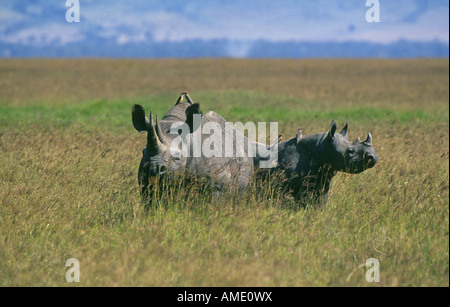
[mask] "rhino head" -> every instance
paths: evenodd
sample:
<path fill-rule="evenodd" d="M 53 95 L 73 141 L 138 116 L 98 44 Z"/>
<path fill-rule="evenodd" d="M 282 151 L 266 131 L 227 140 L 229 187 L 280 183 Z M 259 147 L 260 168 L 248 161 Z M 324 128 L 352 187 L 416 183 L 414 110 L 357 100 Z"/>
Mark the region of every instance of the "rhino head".
<path fill-rule="evenodd" d="M 372 144 L 372 137 L 370 133 L 368 133 L 366 138 L 363 142 L 358 138 L 352 142 L 348 140 L 348 124 L 338 133 L 336 133 L 337 127 L 336 122 L 332 121 L 330 128 L 324 140 L 320 146 L 323 147 L 319 150 L 324 153 L 324 160 L 330 164 L 334 170 L 355 174 L 362 172 L 367 169 L 372 167 L 376 164 L 378 159 Z"/>
<path fill-rule="evenodd" d="M 157 117 L 155 124 L 153 121 L 153 112 L 150 110 L 150 118 L 146 117 L 144 108 L 140 105 L 136 104 L 132 107 L 132 123 L 136 130 L 142 133 L 147 133 L 147 143 L 142 152 L 143 153 L 138 172 L 138 180 L 141 187 L 141 195 L 147 196 L 150 179 L 153 177 L 165 176 L 169 174 L 174 174 L 183 170 L 186 164 L 186 159 L 182 157 L 181 149 L 177 147 L 171 146 L 173 140 L 177 135 L 169 133 L 170 128 L 174 122 L 183 122 L 186 120 L 185 113 L 188 108 L 192 106 L 192 102 L 185 91 L 180 96 L 175 106 L 164 116 L 161 124 Z M 183 103 L 182 100 L 183 95 L 187 97 L 188 101 Z"/>
<path fill-rule="evenodd" d="M 180 171 L 185 167 L 186 159 L 181 157 L 181 151 L 176 148 L 171 148 L 170 141 L 167 136 L 163 134 L 159 121 L 156 116 L 156 123 L 153 123 L 153 114 L 151 110 L 147 134 L 147 143 L 142 152 L 142 157 L 139 168 L 138 175 L 138 180 L 141 187 L 141 193 L 144 197 L 148 195 L 148 189 L 151 184 L 151 178 L 173 174 Z M 145 120 L 145 112 L 142 106 L 136 104 L 133 108 L 133 124 L 139 116 L 141 120 Z"/>

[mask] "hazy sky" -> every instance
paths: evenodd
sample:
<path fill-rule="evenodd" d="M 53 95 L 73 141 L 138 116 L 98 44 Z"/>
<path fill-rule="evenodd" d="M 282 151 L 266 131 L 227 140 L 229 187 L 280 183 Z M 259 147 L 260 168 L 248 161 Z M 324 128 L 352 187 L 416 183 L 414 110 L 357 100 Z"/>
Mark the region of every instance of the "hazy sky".
<path fill-rule="evenodd" d="M 65 0 L 0 0 L 0 42 L 45 44 L 49 42 L 56 42 L 62 44 L 89 39 L 89 34 L 110 38 L 120 44 L 153 40 L 162 41 L 166 40 L 179 41 L 190 39 L 217 39 L 254 40 L 261 39 L 273 41 L 293 40 L 300 41 L 340 41 L 349 40 L 387 43 L 401 39 L 420 41 L 438 40 L 449 43 L 449 0 L 380 0 L 380 23 L 368 23 L 365 18 L 366 10 L 366 0 L 308 0 L 304 1 L 284 0 L 247 0 L 243 1 L 229 0 L 137 0 L 123 1 L 101 0 L 80 0 L 81 23 L 67 23 L 65 19 Z"/>

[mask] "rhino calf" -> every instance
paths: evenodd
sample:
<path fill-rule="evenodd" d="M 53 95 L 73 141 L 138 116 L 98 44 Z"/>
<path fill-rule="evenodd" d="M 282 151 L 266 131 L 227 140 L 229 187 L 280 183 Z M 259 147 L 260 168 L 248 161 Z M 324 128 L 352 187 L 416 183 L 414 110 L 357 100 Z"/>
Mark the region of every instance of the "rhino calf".
<path fill-rule="evenodd" d="M 372 137 L 369 132 L 365 141 L 361 141 L 359 138 L 352 142 L 348 140 L 348 124 L 338 133 L 336 122 L 332 121 L 329 131 L 327 132 L 303 136 L 300 129 L 295 137 L 279 144 L 278 149 L 278 163 L 276 170 L 283 172 L 288 186 L 296 200 L 301 202 L 308 201 L 325 203 L 328 197 L 328 193 L 332 179 L 338 171 L 354 174 L 360 173 L 372 167 L 376 164 L 378 159 L 372 144 Z"/>

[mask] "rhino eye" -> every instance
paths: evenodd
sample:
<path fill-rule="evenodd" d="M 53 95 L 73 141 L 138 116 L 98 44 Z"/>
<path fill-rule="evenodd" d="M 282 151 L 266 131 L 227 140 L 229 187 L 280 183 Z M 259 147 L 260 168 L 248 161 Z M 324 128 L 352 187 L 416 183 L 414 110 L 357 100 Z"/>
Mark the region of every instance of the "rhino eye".
<path fill-rule="evenodd" d="M 347 153 L 351 155 L 355 154 L 356 150 L 356 149 L 352 147 L 347 149 Z"/>
<path fill-rule="evenodd" d="M 177 151 L 171 153 L 172 155 L 172 159 L 176 160 L 180 160 L 181 153 Z"/>

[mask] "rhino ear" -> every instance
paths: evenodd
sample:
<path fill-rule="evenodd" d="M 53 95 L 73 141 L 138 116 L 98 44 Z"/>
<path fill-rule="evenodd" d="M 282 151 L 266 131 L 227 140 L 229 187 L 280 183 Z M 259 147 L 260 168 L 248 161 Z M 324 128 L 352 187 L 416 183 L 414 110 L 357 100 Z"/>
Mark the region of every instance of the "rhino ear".
<path fill-rule="evenodd" d="M 191 134 L 194 130 L 194 126 L 193 121 L 194 114 L 198 114 L 202 115 L 203 114 L 200 108 L 200 107 L 199 103 L 195 103 L 188 107 L 185 112 L 186 116 L 186 123 L 188 124 Z"/>
<path fill-rule="evenodd" d="M 335 121 L 333 120 L 331 123 L 330 129 L 328 133 L 328 138 L 329 136 L 332 140 L 333 139 L 337 129 L 337 125 Z"/>
<path fill-rule="evenodd" d="M 346 123 L 346 124 L 342 130 L 341 130 L 340 134 L 347 140 L 348 140 L 348 123 Z"/>
<path fill-rule="evenodd" d="M 143 107 L 139 104 L 135 104 L 132 108 L 132 121 L 134 128 L 138 131 L 142 133 L 147 132 L 148 130 L 149 124 L 150 126 L 149 120 L 145 115 L 145 111 Z"/>

